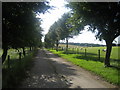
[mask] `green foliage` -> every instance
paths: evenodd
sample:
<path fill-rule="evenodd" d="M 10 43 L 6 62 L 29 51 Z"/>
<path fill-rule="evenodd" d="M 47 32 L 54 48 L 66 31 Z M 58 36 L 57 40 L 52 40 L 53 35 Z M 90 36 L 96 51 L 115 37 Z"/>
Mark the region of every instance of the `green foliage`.
<path fill-rule="evenodd" d="M 42 5 L 40 4 L 46 5 L 43 3 L 19 3 L 15 2 L 17 3 L 3 3 L 3 30 L 4 28 L 3 33 L 3 49 L 4 47 L 4 46 L 13 47 L 11 48 L 16 48 L 28 46 L 33 46 L 37 45 L 37 42 L 40 41 L 40 40 L 42 36 L 41 32 L 42 30 L 40 26 L 38 25 L 42 24 L 38 22 L 41 22 L 36 18 L 35 14 L 39 11 L 37 10 L 42 10 L 39 12 L 44 12 L 44 9 L 45 7 L 38 8 L 38 5 Z M 8 15 L 10 16 L 7 16 Z"/>
<path fill-rule="evenodd" d="M 70 22 L 72 26 L 73 24 L 73 28 L 72 30 L 76 29 L 75 28 L 79 31 L 83 30 L 84 28 L 84 26 L 89 25 L 89 26 L 88 30 L 92 30 L 91 31 L 96 33 L 96 38 L 107 40 L 106 39 L 112 40 L 110 39 L 114 40 L 118 35 L 120 35 L 119 29 L 120 27 L 119 28 L 120 22 L 120 13 L 119 15 L 120 11 L 119 9 L 120 7 L 120 3 L 116 2 L 112 3 L 114 2 L 104 2 L 100 3 L 94 2 L 95 3 L 85 2 L 70 2 L 67 6 L 71 8 L 72 10 L 72 16 L 69 20 L 69 24 Z M 108 36 L 112 35 L 111 36 L 111 37 Z"/>
<path fill-rule="evenodd" d="M 46 34 L 45 39 L 46 47 L 49 47 L 54 46 L 55 43 L 57 47 L 59 43 L 59 40 L 64 40 L 62 39 L 68 38 L 71 33 L 71 31 L 69 31 L 70 25 L 67 24 L 67 20 L 70 16 L 69 13 L 64 13 L 66 14 L 63 14 L 61 18 L 57 20 L 59 21 L 56 22 L 52 25 L 51 26 L 49 29 L 49 32 Z"/>
<path fill-rule="evenodd" d="M 69 19 L 69 23 L 73 25 L 73 31 L 75 28 L 75 30 L 77 29 L 79 31 L 84 30 L 82 29 L 86 26 L 88 26 L 88 30 L 89 30 L 96 33 L 96 38 L 98 38 L 100 40 L 105 40 L 107 48 L 105 62 L 105 66 L 110 66 L 110 57 L 112 45 L 113 40 L 120 35 L 120 9 L 119 11 L 120 6 L 120 2 L 104 2 L 100 3 L 96 2 L 89 3 L 91 2 L 70 2 L 67 6 L 71 8 L 72 10 L 72 14 L 73 14 L 71 18 Z"/>
<path fill-rule="evenodd" d="M 46 34 L 45 37 L 45 41 L 44 39 L 45 43 L 44 41 L 45 48 L 55 47 L 54 46 L 55 41 L 53 41 L 53 40 L 50 35 L 49 37 L 49 34 Z"/>
<path fill-rule="evenodd" d="M 70 13 L 66 13 L 64 14 L 63 14 L 61 18 L 57 21 L 58 24 L 61 29 L 59 32 L 59 36 L 61 40 L 62 40 L 69 37 L 72 32 L 69 30 L 71 27 L 71 26 L 72 25 L 68 24 L 67 23 L 68 18 L 70 18 Z"/>
<path fill-rule="evenodd" d="M 48 9 L 50 8 L 47 4 L 46 6 L 46 2 L 21 2 L 23 3 L 17 2 L 5 2 L 3 3 L 2 4 L 2 12 L 3 10 L 2 17 L 3 17 L 2 20 L 3 21 L 2 24 L 3 29 L 2 36 L 3 34 L 2 41 L 3 54 L 2 57 L 2 63 L 4 62 L 7 54 L 7 50 L 10 48 L 16 48 L 33 47 L 40 46 L 41 44 L 42 32 L 42 28 L 40 26 L 41 22 L 39 18 L 38 20 L 36 17 L 36 14 L 43 13 Z"/>
<path fill-rule="evenodd" d="M 113 84 L 119 85 L 120 81 L 118 79 L 118 69 L 111 67 L 106 67 L 105 69 L 103 62 L 99 62 L 98 60 L 96 62 L 95 58 L 85 58 L 84 55 L 85 54 L 74 54 L 73 51 L 72 52 L 73 54 L 67 53 L 67 55 L 64 51 L 60 51 L 56 52 L 55 50 L 50 50 L 52 53 L 57 54 L 57 55 L 66 59 L 69 61 L 70 61 L 74 64 L 79 66 L 96 74 L 97 75 L 98 75 L 104 79 L 105 80 Z M 98 56 L 93 54 L 97 54 L 96 53 L 99 48 L 102 49 L 105 47 L 93 47 L 95 48 L 90 48 L 89 53 L 86 55 L 88 55 L 87 57 L 94 55 L 94 57 L 96 57 Z M 115 57 L 117 57 L 115 53 L 112 57 L 111 55 L 111 58 L 116 59 L 118 60 L 119 59 Z M 112 53 L 116 52 L 117 54 L 116 50 L 119 48 L 114 47 L 113 51 L 112 52 Z M 81 56 L 83 57 L 81 58 L 76 58 L 80 56 Z M 104 57 L 105 53 L 104 55 L 101 56 Z M 81 50 L 80 52 L 82 52 Z M 96 58 L 97 59 L 99 58 Z"/>

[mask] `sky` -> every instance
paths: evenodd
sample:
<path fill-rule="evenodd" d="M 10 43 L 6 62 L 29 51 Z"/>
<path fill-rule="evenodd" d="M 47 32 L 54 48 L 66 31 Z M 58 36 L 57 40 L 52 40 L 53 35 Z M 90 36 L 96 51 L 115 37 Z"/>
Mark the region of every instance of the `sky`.
<path fill-rule="evenodd" d="M 61 18 L 61 16 L 65 13 L 70 11 L 71 10 L 67 8 L 66 9 L 65 4 L 68 3 L 63 0 L 50 0 L 52 1 L 48 0 L 50 1 L 49 5 L 52 6 L 54 6 L 54 8 L 49 10 L 44 14 L 37 15 L 37 17 L 42 19 L 42 22 L 41 27 L 42 27 L 44 31 L 43 30 L 43 35 L 47 34 L 50 26 L 56 21 L 60 18 Z M 96 40 L 95 35 L 95 34 L 89 31 L 85 30 L 81 33 L 83 34 L 79 34 L 78 36 L 74 36 L 73 38 L 69 39 L 69 42 L 82 43 L 88 43 L 101 44 L 105 45 L 105 41 L 104 40 L 102 41 Z M 120 35 L 118 40 L 118 38 L 114 39 L 118 42 L 119 39 L 120 41 Z M 44 37 L 43 36 L 42 41 L 44 41 Z M 64 40 L 61 41 L 64 42 Z"/>

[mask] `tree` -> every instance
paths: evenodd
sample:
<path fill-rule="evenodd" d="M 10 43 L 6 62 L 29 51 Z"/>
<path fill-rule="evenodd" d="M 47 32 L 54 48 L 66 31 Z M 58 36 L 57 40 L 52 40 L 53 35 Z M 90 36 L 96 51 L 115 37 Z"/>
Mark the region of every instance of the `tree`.
<path fill-rule="evenodd" d="M 72 27 L 70 26 L 72 25 L 68 24 L 67 23 L 68 18 L 70 18 L 70 13 L 66 13 L 64 14 L 63 14 L 61 18 L 57 21 L 58 24 L 61 29 L 60 33 L 61 31 L 60 39 L 62 40 L 66 38 L 66 50 L 68 50 L 68 40 L 71 36 L 69 35 L 72 33 L 69 29 Z"/>
<path fill-rule="evenodd" d="M 49 44 L 49 47 L 52 45 L 54 46 L 55 43 L 56 45 L 56 49 L 58 52 L 58 48 L 60 37 L 60 29 L 57 23 L 58 22 L 54 22 L 52 26 L 51 24 L 51 28 L 50 26 L 49 31 L 46 35 L 45 38 L 45 42 L 46 44 L 45 44 L 47 48 L 48 46 L 47 44 Z"/>
<path fill-rule="evenodd" d="M 53 41 L 54 39 L 53 40 L 48 32 L 45 36 L 44 42 L 45 44 L 45 48 L 51 48 L 52 47 L 53 49 L 55 42 Z"/>
<path fill-rule="evenodd" d="M 2 41 L 3 54 L 2 57 L 2 64 L 5 60 L 7 55 L 7 50 L 10 48 L 23 48 L 23 52 L 24 51 L 24 47 L 29 46 L 35 46 L 38 39 L 41 39 L 41 31 L 42 31 L 40 27 L 39 26 L 40 23 L 38 23 L 39 21 L 35 18 L 35 14 L 38 13 L 42 13 L 43 11 L 43 13 L 50 7 L 46 5 L 45 2 L 38 2 L 40 3 L 34 2 L 23 2 L 25 3 L 21 2 L 22 3 L 18 2 L 5 2 L 2 4 L 2 8 L 3 14 L 2 12 L 3 19 L 1 20 L 3 20 L 2 24 L 3 29 L 2 36 L 3 34 Z"/>
<path fill-rule="evenodd" d="M 99 40 L 105 40 L 107 48 L 105 59 L 105 63 L 104 61 L 105 66 L 110 66 L 110 56 L 112 48 L 112 43 L 114 39 L 120 35 L 120 2 L 111 2 L 113 3 L 109 2 L 99 3 L 95 2 L 97 3 L 81 2 L 83 3 L 76 2 L 72 2 L 67 5 L 67 6 L 71 8 L 72 10 L 72 16 L 69 20 L 69 24 L 70 22 L 74 27 L 71 29 L 73 30 L 77 28 L 78 28 L 78 31 L 84 30 L 83 29 L 86 25 L 90 25 L 89 26 L 88 30 L 92 30 L 91 31 L 96 33 L 96 38 L 99 38 Z"/>
<path fill-rule="evenodd" d="M 52 25 L 51 26 L 49 29 L 49 31 L 46 35 L 45 40 L 46 43 L 49 43 L 49 45 L 53 45 L 51 44 L 50 43 L 50 42 L 56 44 L 56 51 L 58 51 L 58 49 L 59 41 L 65 39 L 66 37 L 66 51 L 68 48 L 68 38 L 71 38 L 70 34 L 72 33 L 69 29 L 71 28 L 70 24 L 67 24 L 67 20 L 70 16 L 70 14 L 68 13 L 64 13 L 66 14 L 63 14 L 61 18 Z"/>

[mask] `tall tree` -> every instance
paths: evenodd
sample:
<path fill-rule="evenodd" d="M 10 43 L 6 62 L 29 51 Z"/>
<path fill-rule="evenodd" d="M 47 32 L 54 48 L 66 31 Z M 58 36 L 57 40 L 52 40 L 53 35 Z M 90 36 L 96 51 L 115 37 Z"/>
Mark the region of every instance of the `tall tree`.
<path fill-rule="evenodd" d="M 60 28 L 61 26 L 61 33 L 60 38 L 61 40 L 66 39 L 66 51 L 68 48 L 68 39 L 72 37 L 71 35 L 72 31 L 70 31 L 71 26 L 72 25 L 68 24 L 67 23 L 68 18 L 70 18 L 70 13 L 66 13 L 62 15 L 62 16 L 57 22 L 59 26 Z"/>
<path fill-rule="evenodd" d="M 5 2 L 3 3 L 2 4 L 2 12 L 3 10 L 2 15 L 3 19 L 1 20 L 3 20 L 2 24 L 3 29 L 2 34 L 3 35 L 2 38 L 2 45 L 3 51 L 2 60 L 2 64 L 5 61 L 7 53 L 7 50 L 12 47 L 13 48 L 23 48 L 23 50 L 25 46 L 35 45 L 36 38 L 38 38 L 38 33 L 40 33 L 39 36 L 40 35 L 42 34 L 39 31 L 40 30 L 41 31 L 41 28 L 39 28 L 39 30 L 38 29 L 39 25 L 38 21 L 35 17 L 35 14 L 38 13 L 43 13 L 50 7 L 46 5 L 45 2 L 38 2 L 40 3 L 34 2 Z"/>
<path fill-rule="evenodd" d="M 52 39 L 50 32 L 46 34 L 45 37 L 44 41 L 45 47 L 46 48 L 51 48 L 52 47 L 53 49 L 55 42 L 53 38 Z M 55 37 L 54 36 L 54 38 L 55 38 Z"/>
<path fill-rule="evenodd" d="M 58 48 L 60 37 L 60 29 L 57 22 L 54 22 L 49 29 L 49 31 L 46 36 L 45 39 L 46 46 L 48 42 L 49 45 L 50 45 L 50 43 L 49 43 L 50 41 L 52 46 L 53 45 L 56 44 L 56 50 L 58 50 Z M 52 44 L 52 43 L 53 43 L 54 44 Z M 48 40 L 48 41 L 47 41 L 47 40 Z"/>
<path fill-rule="evenodd" d="M 68 13 L 64 13 L 66 14 L 63 14 L 61 18 L 52 25 L 51 26 L 48 33 L 46 38 L 45 39 L 46 43 L 48 38 L 49 43 L 49 45 L 51 41 L 52 43 L 56 44 L 56 49 L 58 52 L 58 49 L 59 41 L 65 39 L 66 37 L 66 51 L 68 48 L 68 38 L 70 38 L 70 34 L 73 33 L 69 30 L 71 27 L 71 25 L 69 24 L 67 24 L 67 20 L 70 16 L 70 14 Z"/>
<path fill-rule="evenodd" d="M 67 6 L 71 8 L 72 10 L 72 14 L 73 14 L 69 21 L 74 27 L 71 29 L 78 28 L 78 32 L 79 31 L 83 30 L 84 26 L 89 25 L 89 29 L 87 30 L 91 30 L 91 31 L 96 33 L 96 38 L 99 38 L 101 40 L 105 40 L 107 48 L 105 60 L 105 66 L 110 66 L 110 56 L 112 48 L 112 43 L 114 39 L 120 35 L 120 2 L 105 2 L 100 3 L 96 2 L 97 3 L 83 2 L 72 2 L 67 5 Z"/>

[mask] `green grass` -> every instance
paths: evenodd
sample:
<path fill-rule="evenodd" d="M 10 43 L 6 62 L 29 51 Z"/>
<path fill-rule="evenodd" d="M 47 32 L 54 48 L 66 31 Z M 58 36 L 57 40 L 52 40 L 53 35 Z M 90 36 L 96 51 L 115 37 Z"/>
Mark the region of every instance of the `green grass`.
<path fill-rule="evenodd" d="M 30 52 L 27 51 L 27 53 L 25 57 L 23 57 L 23 55 L 21 60 L 18 59 L 18 51 L 17 53 L 14 49 L 10 49 L 8 53 L 11 57 L 10 64 L 10 68 L 8 68 L 8 63 L 7 63 L 8 61 L 6 60 L 2 67 L 2 76 L 3 74 L 2 79 L 3 77 L 2 83 L 2 87 L 5 88 L 10 88 L 17 87 L 26 76 L 27 76 L 26 71 L 30 69 L 32 64 L 32 59 L 33 61 L 32 57 L 33 58 L 37 51 L 38 50 L 34 50 Z"/>
<path fill-rule="evenodd" d="M 103 62 L 104 62 L 105 58 L 105 56 L 106 52 L 101 51 L 104 49 L 106 49 L 106 47 L 80 47 L 79 46 L 77 47 L 78 49 L 79 56 L 75 58 L 81 59 L 85 58 L 84 59 L 94 60 L 92 61 L 98 60 L 98 50 L 100 50 L 100 60 L 98 61 Z M 120 51 L 120 47 L 114 47 L 113 45 L 110 58 L 111 59 L 110 62 L 111 60 L 111 65 L 118 67 L 118 63 L 120 62 L 120 56 L 118 54 L 119 49 Z M 75 48 L 73 52 L 74 44 L 73 46 L 71 45 L 69 50 L 68 53 L 71 54 L 69 53 L 74 54 L 75 54 L 77 50 L 77 48 L 75 51 Z M 87 52 L 87 57 L 83 57 L 85 56 L 85 48 L 86 48 Z"/>
<path fill-rule="evenodd" d="M 2 49 L 0 47 L 0 58 L 2 55 Z"/>
<path fill-rule="evenodd" d="M 106 67 L 105 69 L 104 64 L 105 63 L 95 60 L 90 60 L 95 58 L 90 58 L 90 59 L 84 56 L 84 54 L 75 54 L 72 52 L 73 53 L 72 55 L 69 51 L 69 54 L 65 54 L 67 53 L 63 51 L 60 51 L 56 52 L 56 50 L 53 50 L 49 49 L 49 51 L 50 51 L 55 54 L 56 54 L 61 57 L 67 60 L 72 62 L 74 64 L 81 67 L 94 73 L 97 75 L 98 75 L 104 79 L 105 80 L 113 84 L 118 85 L 119 85 L 120 81 L 118 81 L 118 69 L 110 67 Z M 95 48 L 93 49 L 95 50 L 91 50 L 91 54 L 92 53 L 94 57 L 98 57 L 94 55 L 96 54 L 95 52 L 97 48 L 98 50 L 98 47 L 97 47 Z M 105 47 L 99 47 L 101 49 Z M 76 58 L 79 57 L 80 57 L 81 55 L 81 58 Z M 111 56 L 114 58 L 117 58 L 115 57 Z M 104 54 L 103 55 L 104 57 Z"/>

